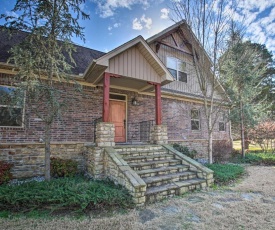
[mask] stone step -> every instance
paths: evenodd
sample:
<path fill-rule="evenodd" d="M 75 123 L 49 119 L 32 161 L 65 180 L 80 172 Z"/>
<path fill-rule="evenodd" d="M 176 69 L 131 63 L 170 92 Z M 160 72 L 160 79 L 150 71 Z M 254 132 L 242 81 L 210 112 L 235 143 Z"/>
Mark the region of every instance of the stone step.
<path fill-rule="evenodd" d="M 189 180 L 174 182 L 171 183 L 158 186 L 147 188 L 145 195 L 146 197 L 146 202 L 152 202 L 166 198 L 175 195 L 181 195 L 184 193 L 197 189 L 205 188 L 206 186 L 206 180 L 196 178 L 198 179 L 193 179 Z"/>
<path fill-rule="evenodd" d="M 158 150 L 144 150 L 140 151 L 142 150 L 136 151 L 123 151 L 117 152 L 122 156 L 147 156 L 156 155 L 163 154 L 167 154 L 167 151 L 162 149 Z"/>
<path fill-rule="evenodd" d="M 169 166 L 157 168 L 141 170 L 137 171 L 137 174 L 141 177 L 143 178 L 151 176 L 165 175 L 171 173 L 181 172 L 189 170 L 189 166 L 188 165 L 184 165 L 180 164 L 182 165 Z"/>
<path fill-rule="evenodd" d="M 141 170 L 157 168 L 165 166 L 177 165 L 181 164 L 181 160 L 175 159 L 169 159 L 165 160 L 159 160 L 143 162 L 138 162 L 128 163 L 130 167 L 134 170 Z"/>
<path fill-rule="evenodd" d="M 147 184 L 147 188 L 164 185 L 164 184 L 168 184 L 174 182 L 189 180 L 197 178 L 197 177 L 196 173 L 188 171 L 184 172 L 172 173 L 171 174 L 156 176 L 151 177 L 143 178 L 144 182 Z"/>
<path fill-rule="evenodd" d="M 163 148 L 162 146 L 158 145 L 130 145 L 128 146 L 116 146 L 114 147 L 117 152 L 126 152 L 141 151 L 141 152 L 144 151 L 151 151 L 162 150 Z"/>
<path fill-rule="evenodd" d="M 132 155 L 124 157 L 123 155 L 123 158 L 124 160 L 129 163 L 138 162 L 154 161 L 159 160 L 174 159 L 174 155 L 170 154 L 155 154 L 153 155 L 146 155 L 132 156 Z"/>

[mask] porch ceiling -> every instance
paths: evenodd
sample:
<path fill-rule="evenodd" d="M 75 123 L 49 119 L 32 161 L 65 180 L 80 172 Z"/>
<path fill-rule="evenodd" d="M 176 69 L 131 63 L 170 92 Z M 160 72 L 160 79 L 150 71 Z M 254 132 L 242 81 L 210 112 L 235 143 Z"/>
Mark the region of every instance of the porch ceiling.
<path fill-rule="evenodd" d="M 111 78 L 111 87 L 123 88 L 125 89 L 139 91 L 148 91 L 152 90 L 153 86 L 147 83 L 150 82 L 159 83 L 163 85 L 173 81 L 174 80 L 170 73 L 165 66 L 151 49 L 146 42 L 140 35 L 134 39 L 126 43 L 103 56 L 98 59 L 93 61 L 84 73 L 84 78 L 86 81 L 96 85 L 101 85 L 104 72 L 108 72 L 112 74 L 120 76 L 120 78 Z"/>

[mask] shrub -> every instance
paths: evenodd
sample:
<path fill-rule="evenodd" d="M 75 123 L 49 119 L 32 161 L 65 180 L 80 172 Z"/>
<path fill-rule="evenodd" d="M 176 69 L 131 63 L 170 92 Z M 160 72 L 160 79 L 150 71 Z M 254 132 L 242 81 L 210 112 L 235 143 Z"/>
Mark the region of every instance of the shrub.
<path fill-rule="evenodd" d="M 190 151 L 188 147 L 181 145 L 177 143 L 174 143 L 173 146 L 173 148 L 185 155 L 193 159 L 197 156 L 197 152 L 196 150 L 192 150 Z"/>
<path fill-rule="evenodd" d="M 53 179 L 50 181 L 37 182 L 33 181 L 28 183 L 24 183 L 19 185 L 6 185 L 0 186 L 0 211 L 25 211 L 30 209 L 33 210 L 48 209 L 52 210 L 62 208 L 81 211 L 93 208 L 101 208 L 113 206 L 120 207 L 128 207 L 133 204 L 132 199 L 127 190 L 120 186 L 116 185 L 110 181 L 92 181 L 82 177 L 76 177 L 72 178 L 61 178 Z"/>
<path fill-rule="evenodd" d="M 217 141 L 213 141 L 213 158 L 215 162 L 220 162 L 226 160 L 227 160 L 231 157 L 232 153 L 232 142 L 227 140 L 215 140 Z"/>
<path fill-rule="evenodd" d="M 215 183 L 220 184 L 225 184 L 240 177 L 244 172 L 244 167 L 240 166 L 241 165 L 225 164 L 207 164 L 206 166 L 212 170 L 214 171 L 214 175 Z"/>
<path fill-rule="evenodd" d="M 51 159 L 51 176 L 54 177 L 72 177 L 76 175 L 78 171 L 77 166 L 77 162 L 73 160 L 68 159 L 52 158 Z"/>
<path fill-rule="evenodd" d="M 0 185 L 8 182 L 12 179 L 12 175 L 10 171 L 13 165 L 9 163 L 2 161 L 0 161 Z"/>
<path fill-rule="evenodd" d="M 244 158 L 240 155 L 237 156 L 232 159 L 232 162 L 237 163 L 248 163 L 256 165 L 275 165 L 275 154 L 261 153 L 250 153 L 245 155 L 245 158 Z"/>

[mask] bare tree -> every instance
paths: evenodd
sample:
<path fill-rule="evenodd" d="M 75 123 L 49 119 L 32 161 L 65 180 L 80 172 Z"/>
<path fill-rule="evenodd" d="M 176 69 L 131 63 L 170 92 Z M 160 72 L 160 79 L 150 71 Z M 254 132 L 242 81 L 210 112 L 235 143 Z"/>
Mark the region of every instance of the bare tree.
<path fill-rule="evenodd" d="M 186 26 L 182 27 L 183 33 L 183 39 L 185 39 L 192 53 L 194 69 L 203 98 L 203 109 L 207 120 L 208 140 L 208 153 L 209 163 L 213 163 L 212 149 L 213 141 L 213 131 L 221 110 L 228 104 L 229 100 L 224 91 L 221 85 L 216 78 L 214 74 L 218 72 L 218 59 L 226 43 L 227 30 L 232 19 L 232 9 L 233 5 L 229 5 L 225 0 L 180 0 L 178 1 L 174 1 L 172 7 L 172 19 L 175 21 L 184 20 Z M 222 96 L 219 99 L 217 92 Z"/>

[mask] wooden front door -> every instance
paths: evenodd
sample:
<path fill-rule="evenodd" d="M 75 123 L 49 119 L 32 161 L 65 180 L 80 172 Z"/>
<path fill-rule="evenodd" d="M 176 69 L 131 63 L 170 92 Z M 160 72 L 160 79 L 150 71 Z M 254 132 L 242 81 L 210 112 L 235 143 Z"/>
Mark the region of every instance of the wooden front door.
<path fill-rule="evenodd" d="M 126 142 L 126 118 L 126 102 L 124 101 L 120 101 L 110 100 L 110 102 L 109 107 L 110 105 L 109 114 L 109 122 L 110 122 L 114 123 L 115 127 L 115 142 Z"/>

